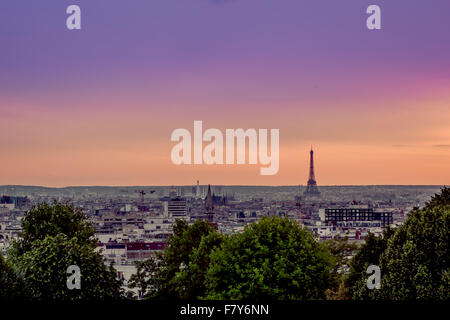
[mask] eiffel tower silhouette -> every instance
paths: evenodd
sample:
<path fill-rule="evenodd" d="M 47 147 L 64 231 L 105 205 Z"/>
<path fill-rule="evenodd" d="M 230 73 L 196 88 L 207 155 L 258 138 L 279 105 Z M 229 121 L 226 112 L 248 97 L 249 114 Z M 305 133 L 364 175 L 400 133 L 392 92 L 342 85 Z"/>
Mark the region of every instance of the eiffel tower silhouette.
<path fill-rule="evenodd" d="M 319 196 L 320 194 L 319 189 L 318 191 L 317 183 L 315 179 L 314 168 L 314 164 L 313 155 L 314 153 L 311 146 L 310 157 L 310 163 L 309 178 L 307 184 L 306 190 L 304 191 L 304 195 L 307 196 Z"/>

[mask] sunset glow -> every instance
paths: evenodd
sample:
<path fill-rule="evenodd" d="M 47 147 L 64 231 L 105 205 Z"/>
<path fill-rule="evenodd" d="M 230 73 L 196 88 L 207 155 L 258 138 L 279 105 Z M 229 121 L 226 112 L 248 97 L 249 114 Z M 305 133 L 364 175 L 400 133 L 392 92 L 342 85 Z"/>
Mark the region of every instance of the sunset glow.
<path fill-rule="evenodd" d="M 13 184 L 53 186 L 90 185 L 190 185 L 198 179 L 204 183 L 255 185 L 294 185 L 307 183 L 309 147 L 315 150 L 316 179 L 319 185 L 379 184 L 450 184 L 450 41 L 442 38 L 443 30 L 450 30 L 450 1 L 437 1 L 429 8 L 427 1 L 415 1 L 407 11 L 401 2 L 379 1 L 385 9 L 383 30 L 373 33 L 364 28 L 365 1 L 337 1 L 333 5 L 321 6 L 319 1 L 200 1 L 159 0 L 126 5 L 121 1 L 81 1 L 85 15 L 80 33 L 64 30 L 64 8 L 71 1 L 30 3 L 26 11 L 13 0 L 0 3 L 0 156 L 1 168 L 0 185 Z M 170 159 L 170 134 L 176 127 L 192 130 L 193 120 L 202 120 L 206 128 L 280 129 L 280 170 L 275 176 L 260 176 L 259 165 L 203 165 L 175 166 Z M 39 10 L 39 25 L 34 13 Z"/>

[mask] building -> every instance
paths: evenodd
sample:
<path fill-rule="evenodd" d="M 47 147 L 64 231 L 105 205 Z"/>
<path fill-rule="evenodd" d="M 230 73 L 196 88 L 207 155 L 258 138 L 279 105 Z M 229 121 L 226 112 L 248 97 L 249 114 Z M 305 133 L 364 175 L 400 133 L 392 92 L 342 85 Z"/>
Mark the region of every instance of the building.
<path fill-rule="evenodd" d="M 126 253 L 127 261 L 139 261 L 147 259 L 151 256 L 157 251 L 164 250 L 165 246 L 165 241 L 161 241 L 157 242 L 144 243 L 142 242 L 126 243 Z"/>
<path fill-rule="evenodd" d="M 393 216 L 392 212 L 380 211 L 376 211 L 371 208 L 365 208 L 359 207 L 357 208 L 327 208 L 322 212 L 324 213 L 321 219 L 328 223 L 342 227 L 379 227 L 384 228 L 388 226 L 393 223 Z"/>
<path fill-rule="evenodd" d="M 9 208 L 10 209 L 20 209 L 29 207 L 31 205 L 31 201 L 25 196 L 26 197 L 7 196 L 3 195 L 0 199 L 0 206 Z"/>
<path fill-rule="evenodd" d="M 176 189 L 173 185 L 170 189 L 169 193 L 169 197 L 172 198 L 176 197 L 178 194 Z"/>
<path fill-rule="evenodd" d="M 126 264 L 127 257 L 126 250 L 126 244 L 124 243 L 106 243 L 108 244 L 103 244 L 99 246 L 103 249 L 103 253 L 102 253 L 108 263 L 113 263 L 117 265 L 124 264 Z"/>
<path fill-rule="evenodd" d="M 185 217 L 187 214 L 187 208 L 186 199 L 183 198 L 179 196 L 175 196 L 175 197 L 169 199 L 167 203 L 167 213 L 168 217 Z"/>

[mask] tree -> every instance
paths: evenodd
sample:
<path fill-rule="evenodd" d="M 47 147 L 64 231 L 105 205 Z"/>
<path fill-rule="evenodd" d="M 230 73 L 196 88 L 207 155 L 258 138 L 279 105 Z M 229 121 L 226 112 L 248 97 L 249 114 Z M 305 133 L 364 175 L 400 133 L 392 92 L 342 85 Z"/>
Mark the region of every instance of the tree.
<path fill-rule="evenodd" d="M 206 299 L 319 299 L 325 298 L 325 291 L 332 283 L 332 277 L 333 259 L 325 246 L 317 242 L 309 232 L 301 228 L 292 221 L 286 218 L 264 218 L 255 223 L 245 226 L 243 233 L 235 234 L 225 240 L 220 247 L 212 251 L 210 258 L 210 263 L 206 278 L 208 289 Z"/>
<path fill-rule="evenodd" d="M 8 251 L 8 261 L 12 266 L 15 272 L 21 274 L 29 289 L 33 299 L 44 300 L 83 300 L 120 298 L 121 294 L 121 283 L 117 278 L 113 267 L 105 265 L 103 257 L 96 249 L 97 241 L 94 237 L 95 231 L 83 213 L 69 204 L 65 205 L 56 202 L 52 205 L 42 204 L 34 207 L 26 213 L 22 222 L 22 230 L 19 237 Z M 79 266 L 81 273 L 81 289 L 68 290 L 67 283 L 68 276 L 67 268 L 72 265 Z"/>
<path fill-rule="evenodd" d="M 366 237 L 365 242 L 359 249 L 356 255 L 352 259 L 350 263 L 350 273 L 348 277 L 345 281 L 346 285 L 349 289 L 349 295 L 352 299 L 359 300 L 373 299 L 377 291 L 367 289 L 366 281 L 369 275 L 366 272 L 369 265 L 380 265 L 380 260 L 382 253 L 386 250 L 389 238 L 391 238 L 396 230 L 388 227 L 381 236 L 377 236 L 371 233 Z"/>
<path fill-rule="evenodd" d="M 450 188 L 443 188 L 440 194 L 435 195 L 429 203 L 422 209 L 415 210 L 411 212 L 405 222 L 389 240 L 387 248 L 381 255 L 380 264 L 382 275 L 382 288 L 377 298 L 381 299 L 410 300 L 416 299 L 425 300 L 450 300 L 450 253 L 449 249 L 450 209 Z"/>
<path fill-rule="evenodd" d="M 394 231 L 389 231 L 381 238 L 372 237 L 367 239 L 367 243 L 355 257 L 352 266 L 352 294 L 354 299 L 410 300 L 448 300 L 450 296 L 450 265 L 449 238 L 450 216 L 450 188 L 443 188 L 440 194 L 436 194 L 422 209 L 413 210 L 408 216 L 404 224 Z M 376 264 L 380 266 L 381 272 L 381 289 L 370 290 L 366 289 L 366 280 L 368 275 L 363 274 L 368 264 Z"/>
<path fill-rule="evenodd" d="M 145 261 L 137 263 L 137 272 L 130 279 L 130 287 L 139 289 L 145 298 L 168 299 L 196 299 L 205 294 L 206 289 L 205 284 L 205 277 L 209 264 L 209 255 L 212 249 L 217 246 L 222 242 L 223 236 L 219 235 L 209 222 L 202 220 L 197 220 L 194 224 L 190 225 L 183 220 L 176 220 L 171 237 L 168 240 L 167 245 L 163 253 L 150 258 Z"/>
<path fill-rule="evenodd" d="M 14 272 L 14 271 L 6 262 L 0 253 L 0 300 L 16 300 L 18 299 L 23 300 L 27 300 L 32 296 L 22 278 Z"/>
<path fill-rule="evenodd" d="M 160 284 L 163 280 L 159 278 L 163 258 L 161 253 L 157 253 L 154 257 L 152 256 L 145 260 L 136 262 L 136 272 L 130 278 L 128 285 L 131 288 L 138 288 L 139 292 L 139 298 L 149 299 L 155 296 L 159 290 Z"/>
<path fill-rule="evenodd" d="M 199 246 L 193 249 L 192 252 L 189 256 L 189 261 L 187 268 L 183 268 L 176 276 L 178 283 L 183 284 L 180 289 L 180 297 L 187 299 L 194 298 L 196 299 L 205 296 L 207 288 L 206 285 L 206 274 L 209 268 L 210 260 L 210 255 L 213 249 L 220 246 L 223 241 L 224 241 L 225 237 L 215 232 L 212 232 L 207 235 L 202 237 Z"/>
<path fill-rule="evenodd" d="M 429 208 L 441 206 L 449 206 L 450 204 L 450 189 L 449 187 L 445 187 L 441 189 L 441 193 L 440 194 L 436 194 L 432 197 L 430 201 L 426 203 L 426 208 Z"/>
<path fill-rule="evenodd" d="M 70 238 L 77 238 L 79 243 L 96 246 L 97 242 L 95 238 L 95 230 L 80 208 L 76 208 L 71 204 L 63 204 L 55 201 L 52 205 L 46 203 L 42 203 L 32 207 L 24 216 L 21 226 L 22 230 L 19 235 L 19 239 L 13 243 L 14 251 L 17 255 L 22 254 L 30 249 L 35 240 L 43 240 L 46 236 L 56 236 L 59 234 L 63 234 Z"/>
<path fill-rule="evenodd" d="M 334 259 L 334 264 L 332 273 L 333 275 L 333 285 L 327 292 L 327 299 L 334 300 L 344 300 L 349 299 L 349 289 L 346 282 L 348 275 L 350 267 L 350 261 L 349 257 L 358 249 L 358 246 L 354 243 L 349 242 L 347 237 L 342 238 L 334 238 L 330 240 L 325 241 L 324 244 L 329 250 Z"/>

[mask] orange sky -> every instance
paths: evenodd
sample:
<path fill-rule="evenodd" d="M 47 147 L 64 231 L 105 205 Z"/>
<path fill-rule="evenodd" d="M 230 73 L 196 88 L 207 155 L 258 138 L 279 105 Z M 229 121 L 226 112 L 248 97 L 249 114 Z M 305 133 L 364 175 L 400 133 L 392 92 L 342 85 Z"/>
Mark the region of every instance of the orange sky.
<path fill-rule="evenodd" d="M 311 105 L 306 108 L 291 108 L 286 104 L 282 115 L 274 108 L 266 108 L 257 120 L 250 112 L 243 111 L 239 120 L 224 112 L 223 116 L 198 118 L 169 113 L 140 110 L 140 118 L 135 113 L 144 102 L 135 102 L 134 112 L 129 114 L 123 112 L 124 101 L 102 100 L 102 104 L 110 107 L 91 109 L 87 106 L 83 108 L 56 109 L 46 100 L 45 106 L 26 103 L 18 104 L 8 101 L 11 112 L 0 119 L 2 172 L 0 184 L 18 184 L 56 186 L 83 185 L 174 185 L 194 184 L 197 178 L 204 183 L 221 184 L 249 184 L 282 185 L 306 184 L 308 172 L 308 151 L 312 144 L 315 150 L 316 178 L 320 185 L 357 184 L 427 184 L 442 185 L 450 183 L 450 113 L 448 97 L 438 99 L 429 96 L 418 99 L 367 102 L 364 108 L 358 108 L 358 102 L 349 103 L 339 102 L 328 108 Z M 260 165 L 235 165 L 229 166 L 187 165 L 175 166 L 170 159 L 170 152 L 175 143 L 170 142 L 170 135 L 173 129 L 184 127 L 193 132 L 193 120 L 203 120 L 204 129 L 217 128 L 224 132 L 226 128 L 280 128 L 280 168 L 278 174 L 271 176 L 260 176 L 259 171 Z"/>

